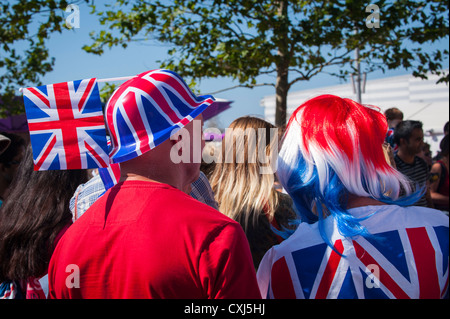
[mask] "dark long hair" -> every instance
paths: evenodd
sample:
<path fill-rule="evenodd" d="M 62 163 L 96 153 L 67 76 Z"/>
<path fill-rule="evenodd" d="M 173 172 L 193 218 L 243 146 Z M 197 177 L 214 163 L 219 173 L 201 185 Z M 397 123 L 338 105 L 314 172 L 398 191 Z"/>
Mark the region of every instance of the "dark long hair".
<path fill-rule="evenodd" d="M 11 185 L 11 190 L 9 196 L 0 209 L 0 281 L 27 279 L 31 277 L 39 277 L 46 274 L 49 261 L 53 252 L 55 239 L 60 231 L 67 225 L 71 223 L 71 214 L 69 208 L 69 202 L 77 186 L 88 179 L 86 170 L 42 171 L 33 171 L 32 148 L 29 144 L 24 158 L 19 167 L 18 172 Z"/>

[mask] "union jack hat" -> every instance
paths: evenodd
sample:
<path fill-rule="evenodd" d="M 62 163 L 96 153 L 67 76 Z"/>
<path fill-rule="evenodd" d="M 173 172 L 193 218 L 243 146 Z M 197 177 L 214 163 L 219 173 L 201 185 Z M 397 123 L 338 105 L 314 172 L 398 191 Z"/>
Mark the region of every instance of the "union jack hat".
<path fill-rule="evenodd" d="M 111 96 L 106 106 L 106 123 L 111 137 L 112 149 L 109 155 L 111 163 L 117 163 L 132 159 L 152 149 L 167 139 L 190 122 L 214 102 L 215 98 L 209 95 L 196 96 L 179 75 L 172 71 L 159 69 L 142 73 L 122 84 Z"/>

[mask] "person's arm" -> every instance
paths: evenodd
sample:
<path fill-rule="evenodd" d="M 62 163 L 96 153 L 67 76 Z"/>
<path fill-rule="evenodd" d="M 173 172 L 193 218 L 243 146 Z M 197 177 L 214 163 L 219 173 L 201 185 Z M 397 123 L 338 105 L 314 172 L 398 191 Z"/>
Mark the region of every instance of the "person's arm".
<path fill-rule="evenodd" d="M 425 196 L 427 201 L 427 206 L 430 208 L 434 208 L 434 204 L 435 205 L 432 198 L 431 194 L 430 185 L 428 181 L 427 182 L 427 188 Z"/>
<path fill-rule="evenodd" d="M 429 190 L 430 188 L 430 195 L 434 205 L 443 205 L 441 206 L 449 205 L 449 196 L 446 196 L 437 192 L 440 181 L 440 180 L 442 173 L 442 169 L 440 164 L 438 163 L 434 163 L 431 169 L 431 176 L 430 181 L 431 179 Z"/>

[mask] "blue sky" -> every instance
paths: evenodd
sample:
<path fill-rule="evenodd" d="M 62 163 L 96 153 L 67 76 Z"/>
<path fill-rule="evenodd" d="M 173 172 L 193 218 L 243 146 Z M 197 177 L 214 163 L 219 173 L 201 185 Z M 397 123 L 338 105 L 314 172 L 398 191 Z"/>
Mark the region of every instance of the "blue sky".
<path fill-rule="evenodd" d="M 132 43 L 125 49 L 118 47 L 106 49 L 103 55 L 99 56 L 85 52 L 81 49 L 83 45 L 92 43 L 88 33 L 94 30 L 99 30 L 104 28 L 98 21 L 98 17 L 91 14 L 91 10 L 86 4 L 79 5 L 80 13 L 80 27 L 72 30 L 65 30 L 60 34 L 54 34 L 48 42 L 51 56 L 55 57 L 55 63 L 53 71 L 45 75 L 42 79 L 42 84 L 48 84 L 94 77 L 103 78 L 130 76 L 159 67 L 156 61 L 164 59 L 169 46 L 145 43 Z M 219 127 L 227 127 L 234 119 L 244 115 L 254 115 L 263 117 L 263 109 L 260 105 L 261 100 L 264 96 L 276 94 L 273 87 L 268 86 L 251 89 L 245 88 L 239 88 L 216 94 L 215 97 L 222 98 L 234 101 L 231 108 L 220 114 L 218 121 Z M 344 82 L 334 77 L 324 74 L 318 76 L 307 82 L 303 81 L 292 87 L 290 93 L 295 91 L 339 84 Z M 199 83 L 198 88 L 203 95 L 239 84 L 227 78 L 206 79 Z M 400 69 L 393 71 L 369 73 L 368 79 L 407 74 L 405 70 Z M 448 39 L 439 45 L 448 49 Z M 266 79 L 274 83 L 276 78 Z M 448 68 L 448 60 L 443 67 Z"/>

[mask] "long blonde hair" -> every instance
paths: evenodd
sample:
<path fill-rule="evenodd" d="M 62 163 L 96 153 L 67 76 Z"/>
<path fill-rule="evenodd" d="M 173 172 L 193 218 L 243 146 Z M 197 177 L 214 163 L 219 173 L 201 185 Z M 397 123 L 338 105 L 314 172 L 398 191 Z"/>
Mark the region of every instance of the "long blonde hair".
<path fill-rule="evenodd" d="M 221 212 L 234 220 L 239 221 L 246 230 L 251 214 L 255 224 L 259 214 L 266 214 L 271 222 L 278 204 L 278 192 L 274 189 L 274 185 L 276 158 L 278 151 L 278 141 L 279 137 L 275 126 L 259 118 L 247 116 L 234 120 L 226 130 L 222 146 L 222 152 L 211 176 L 210 181 Z"/>

